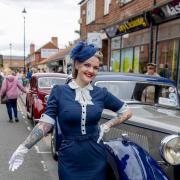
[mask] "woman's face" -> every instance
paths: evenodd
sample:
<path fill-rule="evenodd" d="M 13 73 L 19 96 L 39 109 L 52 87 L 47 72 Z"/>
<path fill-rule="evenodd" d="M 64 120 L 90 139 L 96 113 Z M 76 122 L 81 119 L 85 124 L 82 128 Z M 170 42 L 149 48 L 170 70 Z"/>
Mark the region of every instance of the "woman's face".
<path fill-rule="evenodd" d="M 77 78 L 82 81 L 83 81 L 84 84 L 87 84 L 91 82 L 95 77 L 98 72 L 100 63 L 98 58 L 94 56 L 90 58 L 82 63 L 76 62 L 76 65 L 75 66 L 78 71 Z"/>

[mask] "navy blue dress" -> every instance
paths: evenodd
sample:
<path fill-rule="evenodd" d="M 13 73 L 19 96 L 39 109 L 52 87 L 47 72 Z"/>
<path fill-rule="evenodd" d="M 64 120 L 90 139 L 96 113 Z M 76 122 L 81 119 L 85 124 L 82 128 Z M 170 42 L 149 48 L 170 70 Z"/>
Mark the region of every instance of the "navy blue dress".
<path fill-rule="evenodd" d="M 73 89 L 67 84 L 64 85 L 59 85 L 54 87 L 48 100 L 47 108 L 45 114 L 49 116 L 53 119 L 57 119 L 56 117 L 58 116 L 58 120 L 62 131 L 63 139 L 59 152 L 58 172 L 60 180 L 105 180 L 106 169 L 107 161 L 107 157 L 105 148 L 102 141 L 100 143 L 96 143 L 99 136 L 99 131 L 98 124 L 100 120 L 103 109 L 109 109 L 115 112 L 119 110 L 125 104 L 106 90 L 108 89 L 94 86 L 92 90 L 89 91 L 93 104 L 81 104 L 75 100 L 76 94 L 75 89 Z"/>

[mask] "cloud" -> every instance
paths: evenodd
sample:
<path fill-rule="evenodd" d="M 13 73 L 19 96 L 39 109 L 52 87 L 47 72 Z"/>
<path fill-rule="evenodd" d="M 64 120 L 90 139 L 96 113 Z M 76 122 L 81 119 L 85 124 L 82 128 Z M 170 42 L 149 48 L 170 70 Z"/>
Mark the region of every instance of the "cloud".
<path fill-rule="evenodd" d="M 23 40 L 24 36 L 23 21 L 23 16 L 22 11 L 25 6 L 27 12 L 25 16 L 25 33 L 26 45 L 27 53 L 29 50 L 29 46 L 31 42 L 35 43 L 36 47 L 38 48 L 42 46 L 46 43 L 50 41 L 52 36 L 57 36 L 58 38 L 60 48 L 65 47 L 68 43 L 68 42 L 78 38 L 77 34 L 74 33 L 75 30 L 79 30 L 80 26 L 79 27 L 78 21 L 80 14 L 80 8 L 78 4 L 79 0 L 0 0 L 0 21 L 2 25 L 0 28 L 0 53 L 9 52 L 9 43 L 12 43 L 14 51 L 18 49 L 23 52 Z"/>

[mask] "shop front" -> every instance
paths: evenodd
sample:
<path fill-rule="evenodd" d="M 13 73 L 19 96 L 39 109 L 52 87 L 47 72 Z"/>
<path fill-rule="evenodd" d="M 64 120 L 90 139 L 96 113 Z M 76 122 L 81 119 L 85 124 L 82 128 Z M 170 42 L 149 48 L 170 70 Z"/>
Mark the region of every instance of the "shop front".
<path fill-rule="evenodd" d="M 111 38 L 111 45 L 110 50 L 111 54 L 110 59 L 110 71 L 117 72 L 129 72 L 144 73 L 144 69 L 145 65 L 149 60 L 149 23 L 145 13 L 134 17 L 130 19 L 115 25 L 106 29 L 106 32 L 109 38 Z"/>
<path fill-rule="evenodd" d="M 177 82 L 177 86 L 178 86 L 180 90 L 180 35 L 180 0 L 174 0 L 170 2 L 161 6 L 155 8 L 149 12 L 153 23 L 157 28 L 156 49 L 155 47 L 156 57 L 156 62 L 158 65 L 158 71 L 160 75 L 166 78 L 169 78 Z"/>
<path fill-rule="evenodd" d="M 176 81 L 180 90 L 180 0 L 173 0 L 165 4 L 161 4 L 160 6 L 156 6 L 150 10 L 143 13 L 130 18 L 125 21 L 116 24 L 105 29 L 107 35 L 110 40 L 109 53 L 110 51 L 109 70 L 115 72 L 125 72 L 146 73 L 146 66 L 148 62 L 153 62 L 157 64 L 157 72 L 162 76 Z"/>

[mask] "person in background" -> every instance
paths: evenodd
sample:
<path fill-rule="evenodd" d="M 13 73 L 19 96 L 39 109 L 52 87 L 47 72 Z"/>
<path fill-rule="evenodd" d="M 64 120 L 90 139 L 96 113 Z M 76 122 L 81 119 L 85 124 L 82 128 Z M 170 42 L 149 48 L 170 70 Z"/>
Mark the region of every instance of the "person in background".
<path fill-rule="evenodd" d="M 170 79 L 171 77 L 171 72 L 169 68 L 168 64 L 164 64 L 163 67 L 159 73 L 159 75 L 165 78 L 166 78 Z"/>
<path fill-rule="evenodd" d="M 0 91 L 1 89 L 2 83 L 4 79 L 4 73 L 0 71 Z"/>
<path fill-rule="evenodd" d="M 160 75 L 156 73 L 156 64 L 152 63 L 148 63 L 147 66 L 147 72 L 145 74 L 147 75 L 158 76 Z"/>
<path fill-rule="evenodd" d="M 19 122 L 17 108 L 17 99 L 19 95 L 18 89 L 19 91 L 19 88 L 22 92 L 26 93 L 26 90 L 19 81 L 18 81 L 16 76 L 12 75 L 13 73 L 11 69 L 8 68 L 4 70 L 5 76 L 5 78 L 2 84 L 1 91 L 0 93 L 1 97 L 6 93 L 8 100 L 6 104 L 8 114 L 9 118 L 9 122 L 13 122 L 12 111 L 13 110 L 14 115 L 16 123 L 17 122 Z"/>
<path fill-rule="evenodd" d="M 102 140 L 103 134 L 109 131 L 111 127 L 115 126 L 130 118 L 132 114 L 131 110 L 126 106 L 128 105 L 113 95 L 105 88 L 98 87 L 91 84 L 92 81 L 98 72 L 100 64 L 100 54 L 93 45 L 89 45 L 84 42 L 80 42 L 71 50 L 71 58 L 73 61 L 74 66 L 72 75 L 73 79 L 66 84 L 54 86 L 49 97 L 46 110 L 40 121 L 32 131 L 25 141 L 19 146 L 10 159 L 9 164 L 10 164 L 9 169 L 12 171 L 16 170 L 23 162 L 25 154 L 44 136 L 51 130 L 51 129 L 57 120 L 60 125 L 63 139 L 59 152 L 59 160 L 58 165 L 59 179 L 64 180 L 105 180 L 107 163 L 107 156 L 105 147 Z M 101 114 L 104 108 L 117 112 L 117 117 L 103 124 L 99 128 L 99 122 L 101 118 Z"/>

